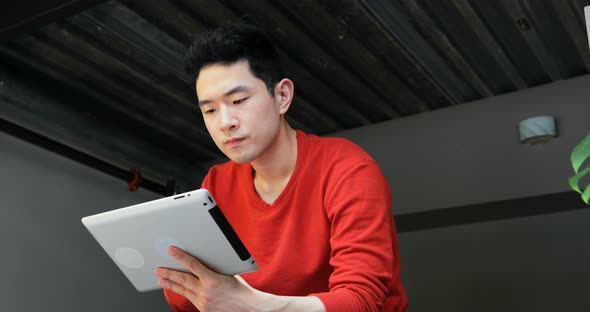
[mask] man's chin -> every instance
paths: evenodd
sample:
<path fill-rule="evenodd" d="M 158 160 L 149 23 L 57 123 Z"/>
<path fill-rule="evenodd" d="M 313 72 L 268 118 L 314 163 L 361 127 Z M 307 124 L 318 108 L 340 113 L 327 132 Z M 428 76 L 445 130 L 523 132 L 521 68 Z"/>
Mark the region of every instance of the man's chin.
<path fill-rule="evenodd" d="M 238 159 L 232 159 L 233 162 L 237 164 L 245 164 L 250 162 Z"/>
<path fill-rule="evenodd" d="M 237 164 L 244 164 L 249 163 L 253 161 L 253 159 L 247 155 L 233 155 L 227 157 Z"/>

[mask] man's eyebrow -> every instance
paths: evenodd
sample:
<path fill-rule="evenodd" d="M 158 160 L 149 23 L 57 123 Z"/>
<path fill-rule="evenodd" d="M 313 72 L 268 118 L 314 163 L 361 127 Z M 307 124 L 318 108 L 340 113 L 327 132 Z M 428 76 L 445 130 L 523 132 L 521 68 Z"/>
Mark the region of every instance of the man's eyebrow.
<path fill-rule="evenodd" d="M 198 103 L 199 107 L 203 106 L 211 102 L 210 100 L 199 100 Z"/>
<path fill-rule="evenodd" d="M 224 93 L 224 97 L 225 95 L 226 97 L 234 94 L 237 93 L 248 91 L 252 88 L 244 85 L 239 85 L 231 89 Z M 198 102 L 199 106 L 202 106 L 210 103 L 212 101 L 205 99 L 203 100 L 199 100 Z"/>
<path fill-rule="evenodd" d="M 243 85 L 239 85 L 235 87 L 224 93 L 224 96 L 228 96 L 233 94 L 247 91 L 251 89 L 250 87 Z"/>

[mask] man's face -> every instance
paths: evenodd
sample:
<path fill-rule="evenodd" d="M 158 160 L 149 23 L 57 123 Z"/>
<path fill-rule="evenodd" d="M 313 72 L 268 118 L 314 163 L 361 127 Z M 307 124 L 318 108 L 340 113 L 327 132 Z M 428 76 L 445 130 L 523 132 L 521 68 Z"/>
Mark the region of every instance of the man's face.
<path fill-rule="evenodd" d="M 204 67 L 201 71 L 196 82 L 196 90 L 199 100 L 199 105 L 202 112 L 205 124 L 216 145 L 226 156 L 237 163 L 248 163 L 253 161 L 266 151 L 276 140 L 281 120 L 280 115 L 279 104 L 269 92 L 263 81 L 257 78 L 251 73 L 247 62 L 243 61 L 229 65 L 215 64 Z"/>

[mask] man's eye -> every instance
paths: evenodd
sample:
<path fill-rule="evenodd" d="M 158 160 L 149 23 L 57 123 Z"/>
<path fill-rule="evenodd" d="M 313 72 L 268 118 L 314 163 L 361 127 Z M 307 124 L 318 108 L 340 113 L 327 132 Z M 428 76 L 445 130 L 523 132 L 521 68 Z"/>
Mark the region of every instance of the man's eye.
<path fill-rule="evenodd" d="M 233 104 L 240 104 L 246 101 L 248 98 L 244 98 L 242 99 L 241 99 L 233 101 Z"/>
<path fill-rule="evenodd" d="M 203 112 L 206 114 L 210 114 L 216 111 L 214 110 L 216 109 L 208 109 Z"/>

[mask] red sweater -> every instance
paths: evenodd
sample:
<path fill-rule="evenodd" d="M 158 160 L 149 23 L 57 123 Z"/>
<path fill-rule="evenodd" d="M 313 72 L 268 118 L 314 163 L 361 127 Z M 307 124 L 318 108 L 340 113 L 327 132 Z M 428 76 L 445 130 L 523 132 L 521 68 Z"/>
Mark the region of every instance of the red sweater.
<path fill-rule="evenodd" d="M 248 164 L 240 165 L 230 162 L 212 167 L 202 186 L 211 192 L 223 212 L 259 266 L 259 271 L 240 275 L 255 289 L 277 295 L 304 296 L 310 295 L 317 296 L 324 304 L 328 312 L 367 311 L 405 311 L 408 301 L 400 279 L 398 245 L 392 212 L 391 193 L 387 182 L 375 161 L 362 149 L 350 141 L 339 138 L 322 138 L 297 131 L 298 155 L 295 169 L 286 187 L 272 205 L 265 203 L 257 194 L 253 186 L 252 167 Z M 197 311 L 184 297 L 165 290 L 166 298 L 174 311 Z"/>

